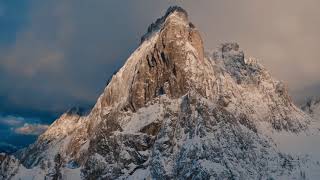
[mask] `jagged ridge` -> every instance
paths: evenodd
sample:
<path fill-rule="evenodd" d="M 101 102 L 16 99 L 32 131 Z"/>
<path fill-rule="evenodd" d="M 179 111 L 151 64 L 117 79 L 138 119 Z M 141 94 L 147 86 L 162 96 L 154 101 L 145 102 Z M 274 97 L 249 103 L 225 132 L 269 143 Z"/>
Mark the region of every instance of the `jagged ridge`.
<path fill-rule="evenodd" d="M 188 18 L 188 13 L 182 8 L 178 6 L 172 6 L 168 8 L 165 14 L 165 15 L 160 18 L 157 19 L 154 23 L 150 24 L 148 28 L 147 29 L 147 33 L 142 36 L 141 39 L 141 43 L 145 40 L 149 38 L 154 33 L 162 28 L 163 24 L 168 16 L 172 14 L 173 13 L 178 12 L 182 14 L 187 18 Z"/>
<path fill-rule="evenodd" d="M 165 15 L 148 28 L 148 33 L 143 36 L 141 45 L 128 59 L 124 66 L 115 74 L 89 115 L 80 116 L 76 113 L 65 113 L 40 137 L 37 142 L 18 155 L 24 165 L 43 176 L 54 178 L 61 178 L 75 173 L 80 177 L 80 168 L 84 179 L 124 179 L 128 178 L 179 179 L 207 179 L 211 178 L 242 179 L 258 179 L 263 177 L 294 176 L 301 163 L 294 166 L 285 163 L 296 158 L 279 152 L 273 142 L 266 136 L 265 127 L 270 127 L 269 131 L 282 131 L 298 133 L 306 131 L 308 127 L 309 117 L 293 104 L 283 83 L 272 79 L 267 70 L 253 58 L 247 58 L 236 43 L 224 43 L 214 52 L 205 55 L 201 35 L 193 24 L 189 22 L 187 13 L 180 7 L 169 8 Z M 15 176 L 30 175 L 32 170 L 24 170 Z M 77 164 L 74 170 L 69 168 L 69 164 Z"/>

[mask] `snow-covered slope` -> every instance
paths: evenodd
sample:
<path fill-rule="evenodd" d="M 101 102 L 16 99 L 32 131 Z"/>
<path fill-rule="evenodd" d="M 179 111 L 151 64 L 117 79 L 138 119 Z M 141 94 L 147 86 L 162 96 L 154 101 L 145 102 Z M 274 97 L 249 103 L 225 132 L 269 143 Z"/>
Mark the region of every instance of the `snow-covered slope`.
<path fill-rule="evenodd" d="M 68 112 L 55 121 L 45 133 L 40 136 L 36 143 L 15 155 L 20 160 L 6 156 L 6 161 L 0 159 L 2 176 L 6 179 L 10 178 L 15 179 L 23 178 L 48 179 L 96 179 L 305 179 L 318 177 L 314 172 L 320 170 L 319 162 L 308 151 L 293 152 L 282 147 L 285 143 L 281 141 L 282 134 L 298 138 L 292 144 L 299 146 L 299 138 L 304 137 L 308 139 L 319 136 L 319 130 L 314 126 L 312 118 L 293 104 L 283 83 L 273 79 L 268 72 L 255 58 L 247 58 L 236 43 L 223 44 L 211 53 L 204 53 L 203 41 L 198 30 L 188 19 L 188 15 L 182 8 L 174 7 L 168 9 L 167 13 L 150 26 L 137 49 L 128 59 L 124 65 L 112 78 L 90 113 L 86 116 Z M 320 150 L 315 147 L 313 151 Z"/>

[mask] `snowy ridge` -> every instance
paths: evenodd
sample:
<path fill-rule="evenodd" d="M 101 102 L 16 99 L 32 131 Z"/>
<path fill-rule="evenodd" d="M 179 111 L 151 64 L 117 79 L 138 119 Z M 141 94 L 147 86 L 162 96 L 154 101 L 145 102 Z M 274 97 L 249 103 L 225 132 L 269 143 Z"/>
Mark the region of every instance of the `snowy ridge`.
<path fill-rule="evenodd" d="M 216 72 L 222 72 L 218 77 L 217 82 L 219 89 L 219 98 L 218 102 L 224 106 L 230 111 L 239 116 L 245 115 L 254 120 L 254 122 L 261 121 L 265 121 L 270 122 L 273 127 L 278 130 L 282 130 L 283 129 L 298 132 L 305 129 L 310 122 L 310 118 L 307 115 L 294 105 L 289 95 L 286 87 L 283 83 L 273 79 L 269 73 L 256 59 L 250 58 L 246 58 L 243 52 L 236 43 L 227 43 L 221 45 L 213 54 L 210 58 L 213 63 L 215 73 Z"/>
<path fill-rule="evenodd" d="M 18 179 L 22 177 L 32 179 L 186 179 L 316 179 L 320 165 L 318 159 L 319 146 L 294 152 L 289 150 L 301 141 L 314 143 L 313 139 L 319 139 L 319 131 L 314 120 L 307 114 L 294 105 L 284 84 L 272 78 L 268 71 L 254 58 L 247 58 L 237 43 L 224 43 L 212 53 L 204 53 L 203 42 L 199 32 L 188 19 L 188 14 L 180 7 L 171 7 L 165 15 L 148 28 L 148 33 L 142 37 L 142 42 L 135 52 L 129 57 L 124 65 L 112 78 L 90 113 L 86 115 L 80 115 L 76 113 L 65 113 L 51 125 L 47 131 L 41 135 L 35 144 L 17 154 L 18 159 L 4 155 L 0 156 L 1 174 L 4 179 Z"/>
<path fill-rule="evenodd" d="M 168 8 L 164 16 L 160 18 L 157 19 L 154 23 L 150 24 L 148 28 L 147 29 L 147 33 L 142 36 L 141 39 L 141 43 L 145 40 L 146 40 L 151 37 L 154 33 L 158 32 L 163 26 L 164 25 L 166 20 L 168 17 L 169 16 L 176 13 L 176 14 L 179 13 L 179 14 L 185 16 L 183 17 L 188 17 L 188 13 L 182 8 L 177 6 L 173 6 Z"/>
<path fill-rule="evenodd" d="M 148 51 L 150 51 L 153 47 L 158 37 L 158 34 L 155 34 L 154 36 L 147 41 L 144 41 L 139 47 L 128 59 L 124 65 L 112 78 L 109 84 L 105 89 L 104 92 L 99 98 L 94 108 L 92 109 L 99 109 L 108 108 L 108 106 L 118 106 L 116 105 L 118 104 L 125 103 L 128 99 L 130 91 L 130 86 L 132 83 L 134 75 L 135 74 L 137 73 L 136 66 L 138 66 L 140 62 Z M 103 99 L 110 94 L 115 95 L 109 104 L 104 104 Z M 113 103 L 117 103 L 117 104 L 113 104 Z"/>

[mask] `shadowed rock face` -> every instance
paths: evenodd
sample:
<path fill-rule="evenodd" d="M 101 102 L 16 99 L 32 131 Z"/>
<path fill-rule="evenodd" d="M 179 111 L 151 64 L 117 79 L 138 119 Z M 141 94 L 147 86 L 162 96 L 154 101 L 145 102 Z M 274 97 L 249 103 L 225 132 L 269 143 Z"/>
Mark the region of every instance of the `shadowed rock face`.
<path fill-rule="evenodd" d="M 203 43 L 198 31 L 195 29 L 190 27 L 186 18 L 179 15 L 172 15 L 167 18 L 159 34 L 159 37 L 153 50 L 145 56 L 141 63 L 142 63 L 138 68 L 137 73 L 134 78 L 130 95 L 130 104 L 133 109 L 138 109 L 155 97 L 164 94 L 168 95 L 169 97 L 176 98 L 180 97 L 188 91 L 192 86 L 192 84 L 188 84 L 186 79 L 189 76 L 185 70 L 186 66 L 187 53 L 185 47 L 187 42 L 194 46 L 196 49 L 194 56 L 197 56 L 198 63 L 202 63 L 204 61 L 203 56 Z"/>
<path fill-rule="evenodd" d="M 117 98 L 117 92 L 112 88 L 106 89 L 105 95 L 102 100 L 103 106 L 111 105 L 118 101 L 121 98 L 127 98 L 127 109 L 135 110 L 143 106 L 155 97 L 165 94 L 173 98 L 179 98 L 194 86 L 195 82 L 188 82 L 187 79 L 190 79 L 190 75 L 186 68 L 191 65 L 186 64 L 187 56 L 193 55 L 197 60 L 197 63 L 203 64 L 204 60 L 204 53 L 203 42 L 197 29 L 189 23 L 187 13 L 179 8 L 170 8 L 165 16 L 161 18 L 153 25 L 149 29 L 150 36 L 155 33 L 158 33 L 157 37 L 150 52 L 145 52 L 140 58 L 138 63 L 133 67 L 135 73 L 131 74 L 126 72 L 124 74 L 132 77 L 131 81 L 128 88 L 128 97 L 121 97 Z M 115 81 L 110 81 L 110 87 L 114 82 Z M 195 48 L 191 52 L 189 47 Z"/>

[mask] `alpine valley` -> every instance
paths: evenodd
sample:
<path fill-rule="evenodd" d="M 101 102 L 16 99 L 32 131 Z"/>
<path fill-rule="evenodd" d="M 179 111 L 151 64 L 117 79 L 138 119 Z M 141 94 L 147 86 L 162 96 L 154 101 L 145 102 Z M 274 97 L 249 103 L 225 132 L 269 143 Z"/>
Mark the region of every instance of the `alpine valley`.
<path fill-rule="evenodd" d="M 197 28 L 189 21 L 187 12 L 179 7 L 170 7 L 164 15 L 149 26 L 146 34 L 142 36 L 140 45 L 127 60 L 123 67 L 114 75 L 90 112 L 85 114 L 75 109 L 70 110 L 57 119 L 38 139 L 35 143 L 13 155 L 0 154 L 0 179 L 42 179 L 87 179 L 91 180 L 100 179 L 236 179 L 242 180 L 255 179 L 320 179 L 320 102 L 315 100 L 309 102 L 301 109 L 293 104 L 285 84 L 272 78 L 269 72 L 255 59 L 246 56 L 237 43 L 224 43 L 212 52 L 204 52 L 203 41 Z"/>

